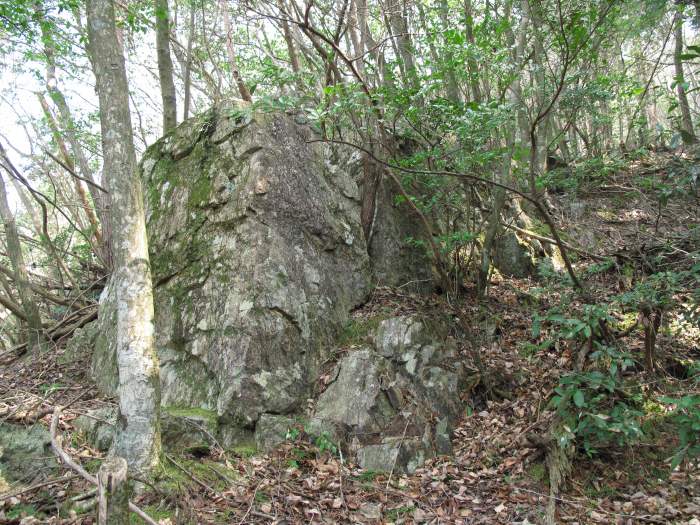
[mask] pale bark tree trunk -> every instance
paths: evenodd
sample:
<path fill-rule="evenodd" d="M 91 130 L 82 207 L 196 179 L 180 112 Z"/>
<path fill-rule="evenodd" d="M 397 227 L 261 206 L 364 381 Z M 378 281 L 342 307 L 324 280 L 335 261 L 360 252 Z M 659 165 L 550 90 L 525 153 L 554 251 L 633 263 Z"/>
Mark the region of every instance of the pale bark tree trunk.
<path fill-rule="evenodd" d="M 119 425 L 114 447 L 116 455 L 126 458 L 130 468 L 136 471 L 149 471 L 157 465 L 160 453 L 160 434 L 159 421 L 160 393 L 158 360 L 154 348 L 153 297 L 142 190 L 137 172 L 136 157 L 133 140 L 124 57 L 117 39 L 113 0 L 87 0 L 87 10 L 89 50 L 92 57 L 100 108 L 104 173 L 107 180 L 112 200 L 113 247 L 114 269 L 112 279 L 117 306 L 117 358 L 119 377 Z"/>
<path fill-rule="evenodd" d="M 43 226 L 40 219 L 40 214 L 36 209 L 30 197 L 26 193 L 26 189 L 14 178 L 10 178 L 16 193 L 19 197 L 25 210 L 30 217 L 36 238 L 40 239 L 40 243 L 46 252 L 54 257 L 56 261 L 56 265 L 51 267 L 51 271 L 55 280 L 64 288 L 65 284 L 63 278 L 63 274 L 61 270 L 65 267 L 65 263 L 55 250 L 53 244 L 46 237 L 43 233 Z"/>
<path fill-rule="evenodd" d="M 681 129 L 688 134 L 687 140 L 693 143 L 697 141 L 694 131 L 685 85 L 685 78 L 683 65 L 681 57 L 683 50 L 683 17 L 681 13 L 676 14 L 675 35 L 675 41 L 674 60 L 676 89 L 679 102 L 679 107 L 681 114 Z"/>
<path fill-rule="evenodd" d="M 97 217 L 91 204 L 88 199 L 87 194 L 81 181 L 70 174 L 75 192 L 79 199 L 83 210 L 90 224 L 91 230 L 90 235 L 90 239 L 94 238 L 94 243 L 91 243 L 94 253 L 101 258 L 100 248 L 102 244 L 102 237 L 100 225 Z M 72 172 L 76 174 L 76 167 L 60 132 L 58 126 L 44 97 L 42 94 L 37 94 L 38 99 L 42 108 L 43 112 L 58 148 L 63 161 Z"/>
<path fill-rule="evenodd" d="M 189 116 L 191 101 L 191 86 L 192 64 L 193 45 L 195 32 L 195 8 L 193 3 L 190 9 L 189 32 L 187 44 L 187 49 L 185 66 L 184 71 L 184 97 L 183 120 L 186 120 Z"/>
<path fill-rule="evenodd" d="M 449 64 L 446 68 L 446 77 L 447 83 L 446 90 L 448 98 L 455 103 L 459 103 L 461 99 L 461 96 L 458 84 L 452 64 L 454 58 L 450 48 L 450 43 L 446 40 L 445 45 L 447 50 L 445 60 Z M 443 31 L 447 31 L 450 27 L 449 15 L 450 9 L 447 0 L 440 0 L 438 8 Z"/>
<path fill-rule="evenodd" d="M 176 91 L 173 76 L 173 64 L 170 52 L 170 17 L 168 4 L 168 0 L 155 0 L 155 18 L 157 59 L 163 111 L 163 135 L 173 130 L 177 124 L 177 102 Z"/>
<path fill-rule="evenodd" d="M 224 27 L 226 34 L 226 45 L 229 63 L 231 69 L 231 73 L 242 99 L 249 102 L 252 101 L 252 96 L 239 71 L 237 61 L 237 57 L 233 41 L 233 31 L 227 4 L 224 0 L 220 0 L 220 7 L 223 15 Z"/>
<path fill-rule="evenodd" d="M 288 22 L 284 15 L 280 21 L 283 36 L 286 44 L 292 70 L 297 75 L 301 72 L 301 68 L 298 54 L 296 48 L 292 31 Z M 280 10 L 283 14 L 288 12 L 283 0 L 278 0 L 277 4 Z"/>
<path fill-rule="evenodd" d="M 77 134 L 74 120 L 65 97 L 60 89 L 55 73 L 56 68 L 54 39 L 48 23 L 41 24 L 45 55 L 47 60 L 46 81 L 46 87 L 52 101 L 58 110 L 58 121 L 63 132 L 66 136 L 71 147 L 74 160 L 73 164 L 77 164 L 80 173 L 83 178 L 91 183 L 88 189 L 90 193 L 96 213 L 99 217 L 99 224 L 91 219 L 99 249 L 98 255 L 107 269 L 111 269 L 111 262 L 110 243 L 111 233 L 109 221 L 109 195 L 102 193 L 96 188 L 94 176 Z M 35 13 L 43 20 L 43 12 L 42 4 L 36 3 Z M 76 16 L 79 32 L 84 33 L 83 29 L 80 23 L 80 15 Z"/>
<path fill-rule="evenodd" d="M 481 256 L 481 261 L 477 281 L 477 290 L 481 297 L 485 296 L 488 290 L 488 284 L 492 263 L 492 252 L 498 235 L 501 230 L 501 215 L 506 202 L 507 195 L 503 188 L 499 187 L 494 189 L 493 206 L 488 218 L 488 225 L 485 233 Z M 516 129 L 522 126 L 520 110 L 523 105 L 520 77 L 516 75 L 509 87 L 509 102 L 520 109 L 516 115 L 516 122 L 510 124 L 506 127 L 504 139 L 505 146 L 500 173 L 496 175 L 496 182 L 506 185 L 512 185 L 511 168 L 516 136 Z M 516 68 L 523 56 L 526 42 L 526 33 L 530 20 L 525 11 L 521 19 L 518 29 L 517 41 L 511 32 L 509 44 L 514 47 L 512 60 Z"/>
<path fill-rule="evenodd" d="M 14 282 L 18 292 L 28 331 L 26 339 L 30 350 L 38 350 L 43 340 L 43 330 L 40 312 L 29 283 L 27 270 L 25 265 L 18 233 L 14 217 L 9 206 L 4 179 L 4 177 L 0 172 L 0 216 L 3 222 L 5 231 L 7 254 L 12 266 Z M 0 144 L 0 155 L 4 164 L 5 152 Z"/>
<path fill-rule="evenodd" d="M 480 103 L 482 100 L 482 95 L 479 80 L 479 75 L 478 66 L 475 59 L 470 55 L 467 61 L 468 70 L 470 79 L 470 84 L 473 100 L 475 102 Z M 473 10 L 471 0 L 465 0 L 464 6 L 465 14 L 465 23 L 467 40 L 471 46 L 475 46 L 475 40 L 473 30 Z"/>
<path fill-rule="evenodd" d="M 355 57 L 358 58 L 364 54 L 363 41 L 360 36 L 358 13 L 357 4 L 356 0 L 351 0 L 349 7 L 348 22 L 348 30 L 352 44 L 353 52 Z M 356 66 L 360 74 L 364 77 L 364 58 L 361 58 L 356 62 Z M 288 26 L 285 21 L 285 26 L 288 31 Z"/>
<path fill-rule="evenodd" d="M 417 90 L 419 86 L 417 71 L 413 55 L 413 49 L 411 38 L 408 31 L 408 26 L 407 13 L 401 0 L 389 0 L 387 6 L 387 11 L 386 15 L 389 23 L 389 27 L 396 45 L 399 56 L 403 65 L 404 78 L 408 86 Z"/>

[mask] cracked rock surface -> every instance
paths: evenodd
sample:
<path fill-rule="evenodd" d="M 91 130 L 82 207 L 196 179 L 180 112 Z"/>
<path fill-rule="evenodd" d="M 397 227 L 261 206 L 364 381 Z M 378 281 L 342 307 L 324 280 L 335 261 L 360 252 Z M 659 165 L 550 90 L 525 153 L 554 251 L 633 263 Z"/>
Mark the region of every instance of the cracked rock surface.
<path fill-rule="evenodd" d="M 318 399 L 314 418 L 309 426 L 314 433 L 330 432 L 338 442 L 356 458 L 360 466 L 371 470 L 413 472 L 428 458 L 452 452 L 451 439 L 454 426 L 460 417 L 461 407 L 459 393 L 464 389 L 465 370 L 458 358 L 454 340 L 448 335 L 449 330 L 446 322 L 410 315 L 390 318 L 380 323 L 373 336 L 373 345 L 351 350 L 337 363 L 331 383 Z"/>
<path fill-rule="evenodd" d="M 231 103 L 189 120 L 147 150 L 141 163 L 155 296 L 156 343 L 160 361 L 163 405 L 209 411 L 217 418 L 225 440 L 234 441 L 247 429 L 251 431 L 262 414 L 289 414 L 299 410 L 310 396 L 312 385 L 350 311 L 367 297 L 371 283 L 370 264 L 360 222 L 359 194 L 355 181 L 342 163 L 333 164 L 326 145 L 311 142 L 315 137 L 309 127 L 297 124 L 292 117 L 281 113 L 251 113 L 245 106 Z M 98 333 L 105 344 L 97 345 L 93 360 L 93 374 L 106 391 L 114 387 L 113 346 L 109 343 L 114 299 L 107 288 L 102 300 Z"/>

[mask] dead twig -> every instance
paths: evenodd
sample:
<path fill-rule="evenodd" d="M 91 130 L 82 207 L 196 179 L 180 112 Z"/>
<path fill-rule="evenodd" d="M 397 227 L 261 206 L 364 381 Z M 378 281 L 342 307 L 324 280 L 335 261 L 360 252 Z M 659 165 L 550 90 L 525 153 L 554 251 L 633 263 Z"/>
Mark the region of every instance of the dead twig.
<path fill-rule="evenodd" d="M 0 501 L 20 496 L 38 489 L 57 484 L 64 482 L 68 482 L 81 477 L 77 474 L 73 474 L 73 475 L 56 478 L 32 485 L 28 487 L 18 491 L 11 493 L 0 495 Z"/>

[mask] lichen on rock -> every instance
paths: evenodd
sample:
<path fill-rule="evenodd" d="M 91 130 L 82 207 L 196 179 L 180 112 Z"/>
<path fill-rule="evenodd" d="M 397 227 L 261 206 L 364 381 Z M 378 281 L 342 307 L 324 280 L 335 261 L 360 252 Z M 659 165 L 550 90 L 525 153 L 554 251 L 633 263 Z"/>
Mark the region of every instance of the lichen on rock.
<path fill-rule="evenodd" d="M 162 403 L 166 406 L 192 407 L 213 411 L 223 426 L 252 429 L 263 413 L 290 414 L 300 409 L 310 394 L 321 363 L 326 359 L 335 338 L 345 324 L 349 310 L 363 302 L 371 288 L 370 265 L 360 223 L 357 185 L 345 168 L 329 162 L 329 146 L 313 142 L 313 131 L 284 113 L 254 113 L 244 104 L 228 103 L 184 123 L 145 152 L 141 167 L 144 184 L 152 271 L 155 290 L 155 331 L 161 370 Z M 109 375 L 114 347 L 98 345 L 93 357 L 93 376 Z M 101 306 L 98 334 L 110 333 L 110 296 L 107 292 Z M 239 436 L 236 430 L 220 428 L 221 436 Z M 99 382 L 107 390 L 115 384 L 104 377 Z"/>
<path fill-rule="evenodd" d="M 429 319 L 415 315 L 388 318 L 380 322 L 373 335 L 373 345 L 352 349 L 338 362 L 327 389 L 319 396 L 313 418 L 309 425 L 312 432 L 330 432 L 341 445 L 352 454 L 362 467 L 373 470 L 412 472 L 428 458 L 451 453 L 451 433 L 460 414 L 459 393 L 465 385 L 465 371 L 458 358 L 454 341 L 448 334 L 448 320 Z"/>

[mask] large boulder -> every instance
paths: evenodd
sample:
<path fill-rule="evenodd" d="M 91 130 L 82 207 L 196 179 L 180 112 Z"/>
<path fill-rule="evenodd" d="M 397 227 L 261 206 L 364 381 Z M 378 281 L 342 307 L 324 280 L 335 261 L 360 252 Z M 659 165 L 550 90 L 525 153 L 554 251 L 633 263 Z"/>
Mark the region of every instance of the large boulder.
<path fill-rule="evenodd" d="M 263 413 L 286 414 L 297 412 L 310 395 L 320 364 L 328 357 L 334 339 L 346 321 L 348 312 L 365 300 L 371 283 L 370 264 L 361 226 L 358 188 L 347 169 L 329 162 L 328 146 L 317 142 L 310 128 L 281 113 L 252 113 L 245 105 L 229 104 L 187 121 L 146 151 L 142 166 L 155 300 L 156 345 L 159 356 L 163 406 L 194 408 L 215 412 L 221 428 L 252 428 Z M 97 345 L 93 358 L 93 374 L 102 388 L 112 392 L 116 381 L 114 354 L 114 298 L 108 288 L 103 297 L 97 331 L 109 343 Z M 221 434 L 236 439 L 236 430 Z"/>
<path fill-rule="evenodd" d="M 413 315 L 389 318 L 380 323 L 373 337 L 373 345 L 350 350 L 337 364 L 329 386 L 318 398 L 314 417 L 309 426 L 313 434 L 328 432 L 352 454 L 364 469 L 412 472 L 428 458 L 451 452 L 451 433 L 463 409 L 459 394 L 465 386 L 465 369 L 458 358 L 454 340 L 449 334 L 448 323 Z"/>

